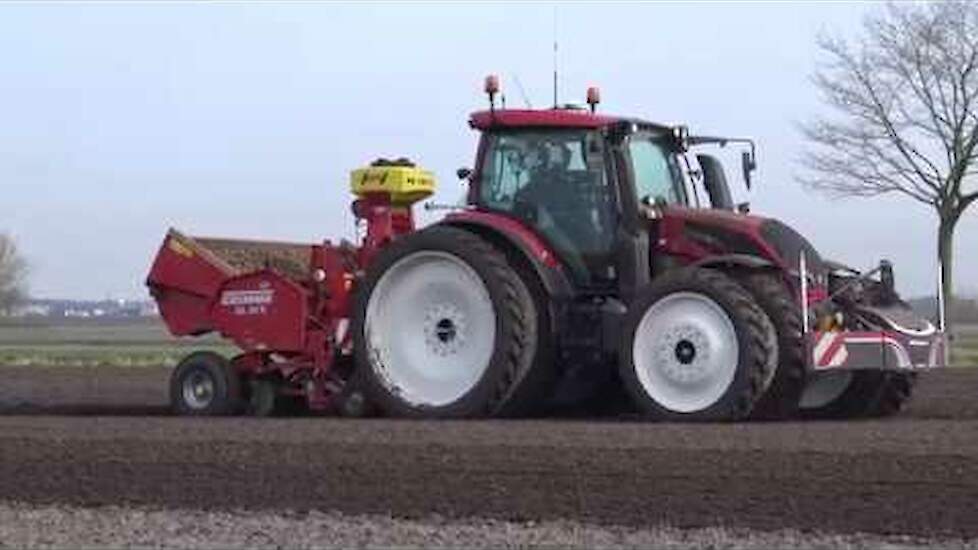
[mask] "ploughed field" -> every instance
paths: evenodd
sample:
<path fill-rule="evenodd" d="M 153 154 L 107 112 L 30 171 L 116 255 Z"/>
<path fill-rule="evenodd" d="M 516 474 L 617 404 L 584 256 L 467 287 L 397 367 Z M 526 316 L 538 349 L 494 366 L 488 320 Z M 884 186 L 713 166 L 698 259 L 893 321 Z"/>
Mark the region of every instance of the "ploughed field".
<path fill-rule="evenodd" d="M 100 505 L 271 513 L 313 512 L 469 521 L 473 518 L 522 522 L 569 521 L 618 529 L 666 526 L 911 535 L 931 539 L 978 538 L 978 369 L 963 368 L 923 374 L 910 409 L 895 418 L 875 421 L 687 425 L 642 423 L 627 419 L 436 422 L 304 417 L 271 419 L 243 418 L 194 419 L 169 416 L 166 406 L 167 368 L 45 367 L 0 367 L 0 498 L 10 503 L 72 507 Z"/>

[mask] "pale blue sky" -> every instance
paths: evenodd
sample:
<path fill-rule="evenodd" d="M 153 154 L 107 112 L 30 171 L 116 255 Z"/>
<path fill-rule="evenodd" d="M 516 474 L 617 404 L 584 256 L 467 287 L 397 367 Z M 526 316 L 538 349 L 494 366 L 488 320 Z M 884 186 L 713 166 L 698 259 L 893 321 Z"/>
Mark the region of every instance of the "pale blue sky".
<path fill-rule="evenodd" d="M 468 112 L 485 107 L 480 82 L 489 71 L 500 74 L 511 105 L 522 103 L 513 78 L 518 76 L 537 107 L 549 103 L 553 4 L 437 4 L 84 3 L 0 4 L 0 229 L 14 234 L 32 264 L 31 290 L 39 297 L 142 297 L 145 272 L 168 225 L 194 234 L 308 240 L 352 236 L 347 171 L 380 156 L 408 156 L 435 171 L 440 180 L 439 201 L 455 202 L 463 191 L 453 171 L 472 162 L 476 136 L 466 125 Z M 933 225 L 929 211 L 905 200 L 834 202 L 804 192 L 792 180 L 801 141 L 793 123 L 820 109 L 808 79 L 816 60 L 815 36 L 821 29 L 855 30 L 868 4 L 557 4 L 562 99 L 579 101 L 590 84 L 602 87 L 602 110 L 688 125 L 696 132 L 754 136 L 760 142 L 758 184 L 751 196 L 755 211 L 783 219 L 808 236 L 825 255 L 863 267 L 886 255 L 896 262 L 899 287 L 914 295 L 933 287 Z M 978 261 L 967 254 L 978 247 L 978 211 L 973 210 L 959 228 L 957 281 L 962 289 L 978 291 Z"/>

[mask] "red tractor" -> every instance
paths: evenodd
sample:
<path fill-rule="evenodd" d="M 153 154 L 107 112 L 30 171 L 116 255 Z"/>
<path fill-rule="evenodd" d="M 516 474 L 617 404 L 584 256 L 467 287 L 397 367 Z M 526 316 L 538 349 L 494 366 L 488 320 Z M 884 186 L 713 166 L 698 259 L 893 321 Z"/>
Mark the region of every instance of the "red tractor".
<path fill-rule="evenodd" d="M 192 353 L 175 368 L 170 386 L 173 408 L 184 415 L 271 414 L 290 404 L 354 415 L 370 412 L 407 417 L 475 417 L 535 415 L 558 406 L 637 411 L 656 419 L 693 420 L 886 415 L 898 411 L 910 396 L 917 370 L 945 364 L 943 331 L 913 314 L 894 292 L 893 273 L 887 261 L 867 274 L 824 260 L 805 238 L 781 222 L 747 213 L 746 205 L 734 205 L 720 162 L 706 153 L 688 159 L 691 148 L 745 141 L 742 171 L 748 185 L 755 162 L 753 144 L 745 140 L 690 135 L 685 128 L 595 113 L 597 90 L 588 90 L 589 109 L 567 107 L 538 110 L 495 109 L 496 80 L 488 78 L 489 110 L 472 114 L 469 125 L 482 133 L 473 169 L 458 172 L 469 183 L 467 201 L 427 228 L 416 229 L 411 205 L 432 193 L 433 176 L 406 161 L 382 161 L 352 173 L 353 211 L 364 231 L 359 243 L 296 244 L 197 238 L 169 232 L 147 281 L 172 334 L 195 335 L 216 331 L 239 346 L 243 353 L 229 360 L 212 353 Z"/>

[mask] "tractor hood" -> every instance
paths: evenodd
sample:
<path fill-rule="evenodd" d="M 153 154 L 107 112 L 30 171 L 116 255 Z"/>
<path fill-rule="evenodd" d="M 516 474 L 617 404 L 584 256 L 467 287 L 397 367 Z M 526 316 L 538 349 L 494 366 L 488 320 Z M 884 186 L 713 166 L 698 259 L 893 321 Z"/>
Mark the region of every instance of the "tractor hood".
<path fill-rule="evenodd" d="M 790 272 L 797 271 L 802 252 L 804 252 L 808 268 L 816 275 L 824 271 L 821 258 L 815 249 L 803 236 L 786 224 L 774 219 L 717 209 L 698 209 L 670 207 L 662 210 L 658 244 L 669 254 L 683 257 L 691 263 L 713 256 L 729 254 L 739 254 L 760 257 Z"/>

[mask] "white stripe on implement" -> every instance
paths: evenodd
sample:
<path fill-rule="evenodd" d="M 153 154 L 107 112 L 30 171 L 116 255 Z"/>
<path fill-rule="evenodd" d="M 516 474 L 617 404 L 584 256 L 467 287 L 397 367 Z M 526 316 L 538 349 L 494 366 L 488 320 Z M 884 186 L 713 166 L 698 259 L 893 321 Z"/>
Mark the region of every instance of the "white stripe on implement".
<path fill-rule="evenodd" d="M 823 356 L 834 340 L 834 334 L 830 332 L 819 332 L 819 336 L 813 351 L 813 357 L 816 365 L 821 365 L 821 357 Z"/>
<path fill-rule="evenodd" d="M 828 362 L 828 366 L 833 367 L 837 367 L 845 363 L 848 357 L 848 352 L 843 341 Z"/>
<path fill-rule="evenodd" d="M 337 343 L 342 346 L 346 337 L 348 331 L 349 325 L 349 321 L 347 318 L 343 318 L 338 321 L 337 326 L 335 332 L 335 338 Z"/>
<path fill-rule="evenodd" d="M 845 339 L 842 333 L 832 332 L 822 332 L 813 349 L 813 359 L 815 368 L 819 369 L 837 367 L 843 365 L 848 357 L 848 352 L 845 346 Z"/>

